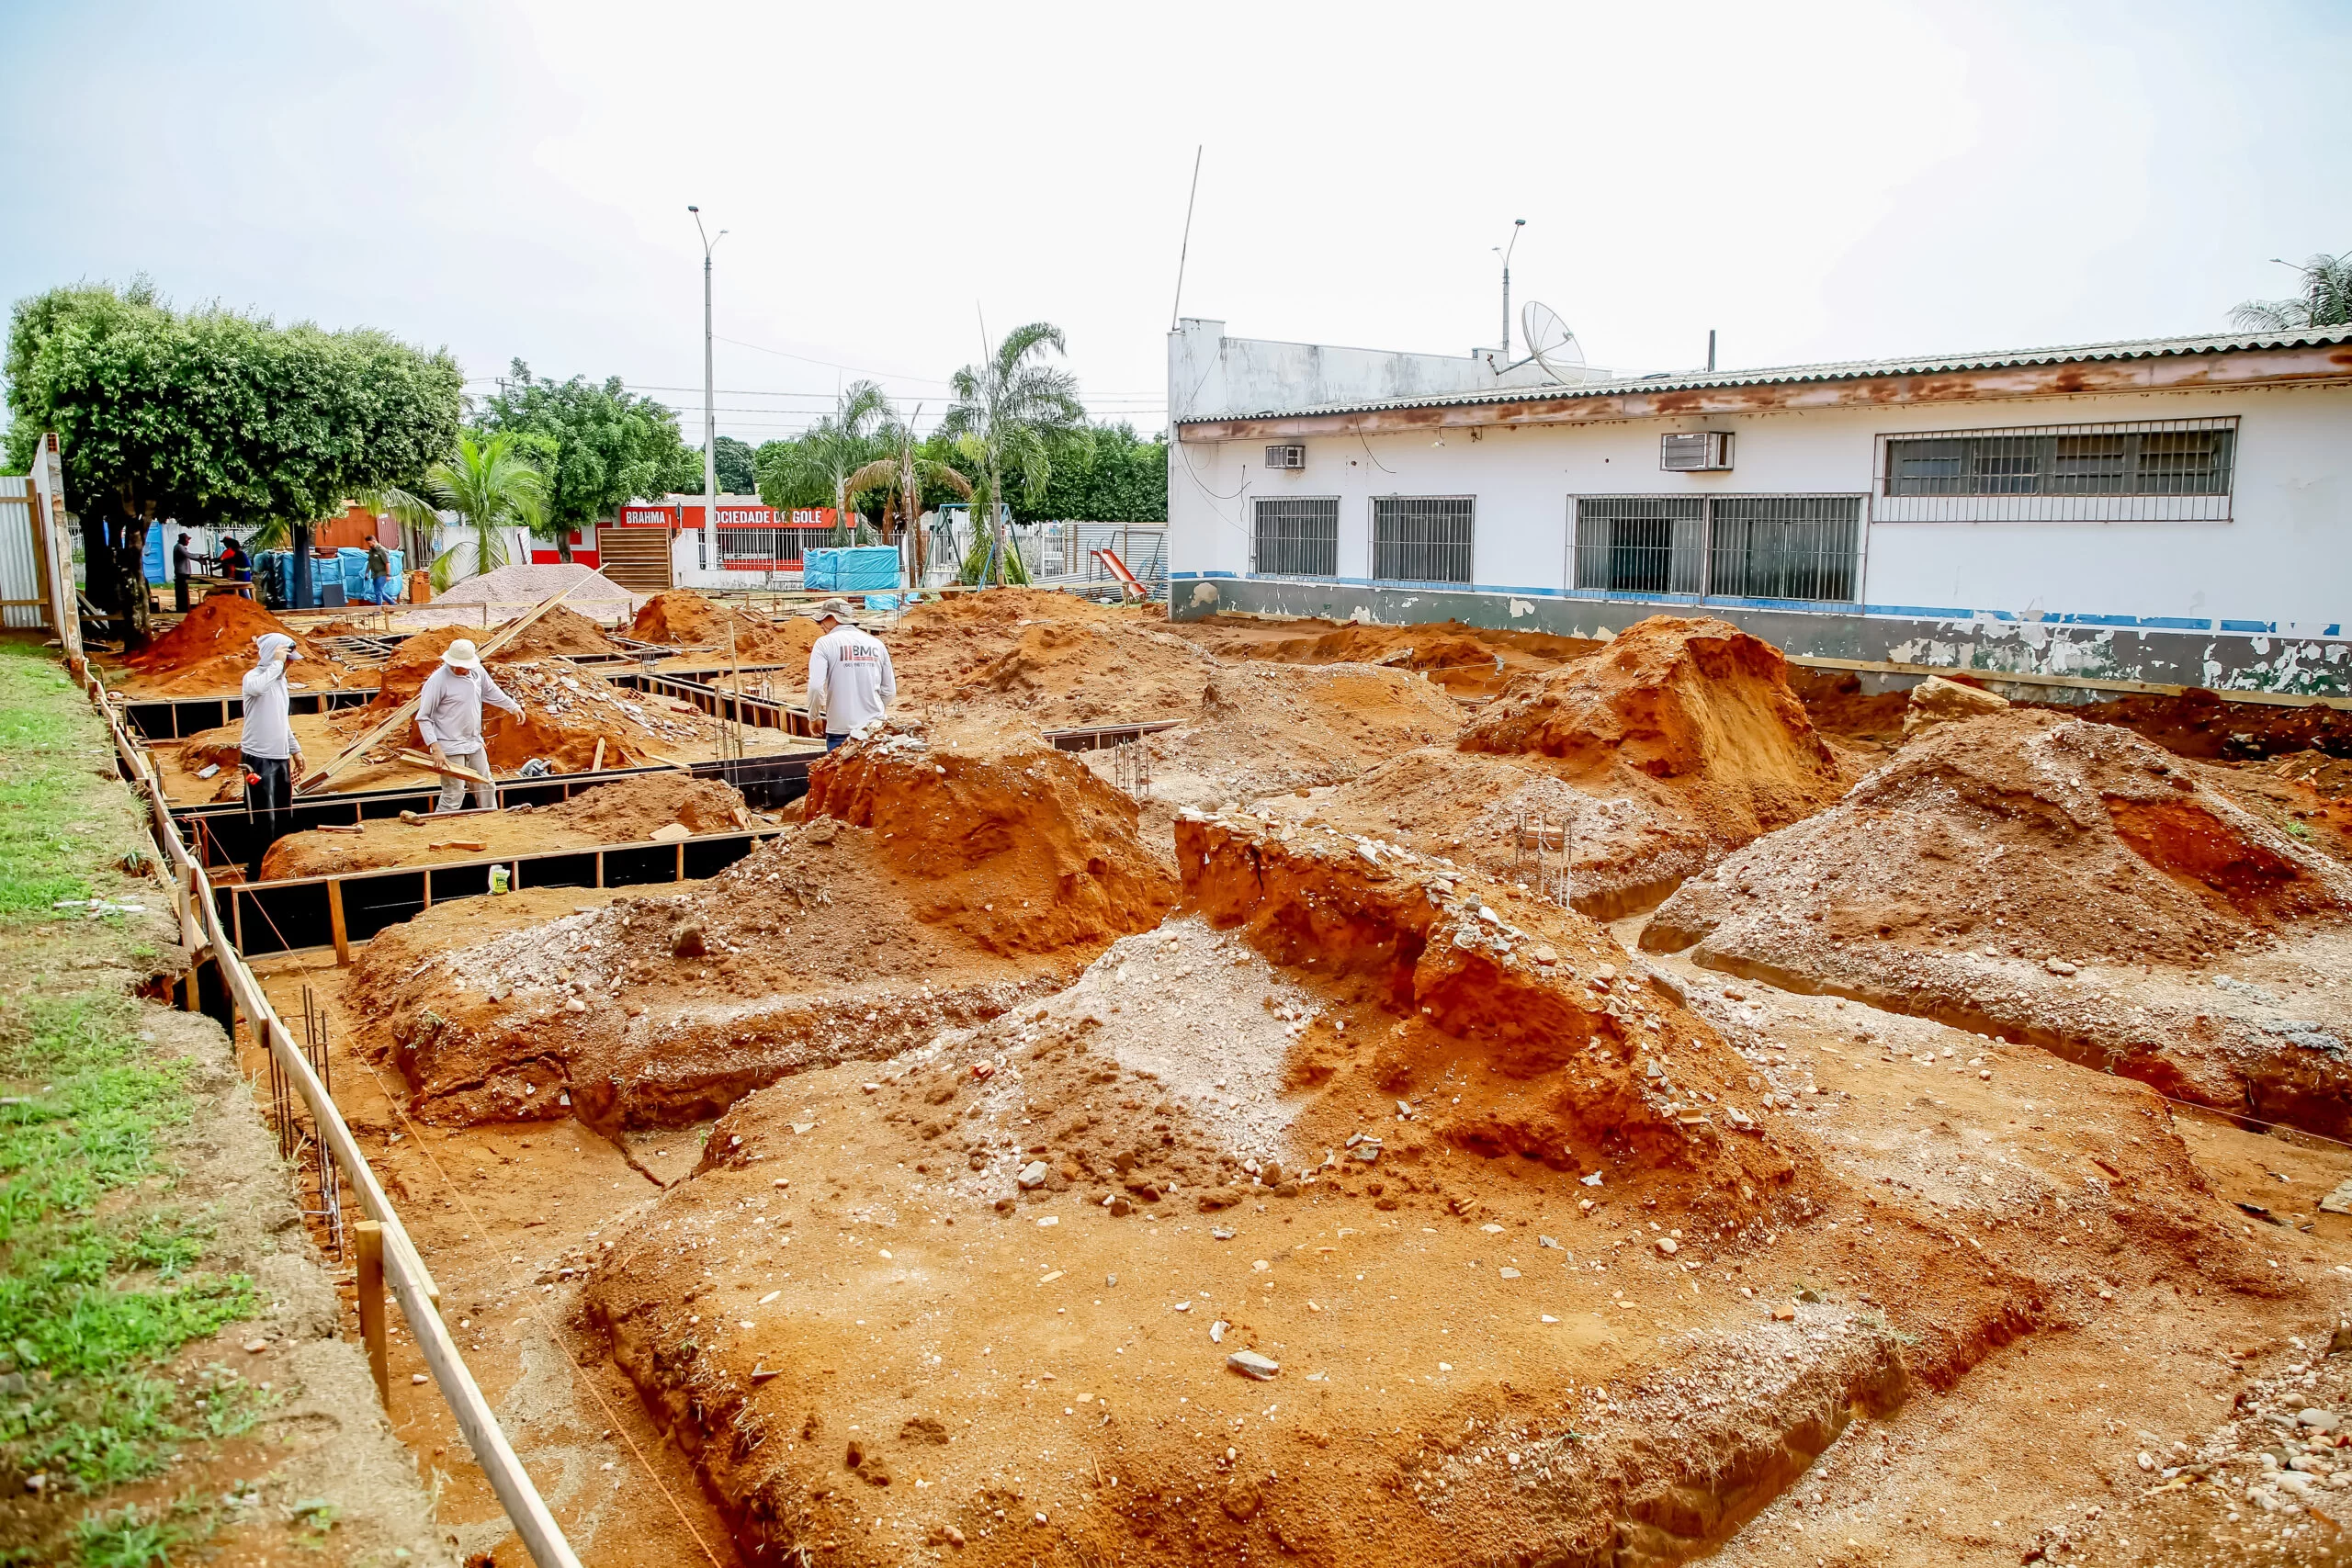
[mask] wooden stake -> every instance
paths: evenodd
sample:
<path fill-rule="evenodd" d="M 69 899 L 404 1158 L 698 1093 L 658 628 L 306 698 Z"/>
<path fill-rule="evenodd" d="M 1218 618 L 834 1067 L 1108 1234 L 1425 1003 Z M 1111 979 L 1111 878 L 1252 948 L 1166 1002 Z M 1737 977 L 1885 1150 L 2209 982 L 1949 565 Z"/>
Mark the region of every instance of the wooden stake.
<path fill-rule="evenodd" d="M 489 775 L 452 763 L 444 762 L 426 753 L 402 748 L 395 752 L 397 759 L 414 767 L 424 769 L 439 774 L 487 784 L 494 784 L 494 780 Z"/>
<path fill-rule="evenodd" d="M 361 1332 L 370 1368 L 382 1404 L 390 1415 L 389 1378 L 382 1227 L 377 1221 L 356 1221 L 352 1227 L 356 1238 L 357 1308 Z"/>
<path fill-rule="evenodd" d="M 333 941 L 338 966 L 348 966 L 352 961 L 346 928 L 341 879 L 332 877 L 327 883 L 327 895 Z"/>
<path fill-rule="evenodd" d="M 605 748 L 605 739 L 600 735 L 596 740 L 590 773 L 601 772 Z"/>

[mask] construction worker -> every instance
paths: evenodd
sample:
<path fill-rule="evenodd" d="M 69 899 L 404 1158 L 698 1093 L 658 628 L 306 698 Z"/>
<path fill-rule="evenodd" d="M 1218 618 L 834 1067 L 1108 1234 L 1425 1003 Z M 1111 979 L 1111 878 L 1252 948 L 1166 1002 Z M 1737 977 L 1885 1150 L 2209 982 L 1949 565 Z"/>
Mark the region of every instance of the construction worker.
<path fill-rule="evenodd" d="M 303 754 L 290 725 L 287 664 L 300 657 L 291 636 L 272 632 L 256 637 L 257 665 L 242 681 L 243 712 L 240 748 L 247 811 L 254 827 L 246 879 L 249 884 L 261 881 L 264 854 L 280 834 L 290 805 L 292 779 Z"/>
<path fill-rule="evenodd" d="M 372 602 L 379 605 L 392 604 L 390 583 L 390 568 L 389 555 L 379 541 L 370 537 L 368 543 L 366 554 L 366 568 L 370 585 Z"/>
<path fill-rule="evenodd" d="M 175 587 L 175 606 L 177 613 L 184 615 L 189 610 L 189 581 L 198 569 L 198 554 L 191 547 L 191 536 L 186 532 L 180 532 L 171 552 L 172 572 Z"/>
<path fill-rule="evenodd" d="M 809 719 L 823 724 L 828 752 L 837 749 L 859 728 L 884 716 L 888 703 L 895 698 L 895 680 L 888 650 L 880 641 L 854 625 L 854 610 L 846 600 L 835 597 L 822 602 L 815 612 L 821 632 L 811 649 L 808 685 Z"/>
<path fill-rule="evenodd" d="M 523 718 L 523 706 L 503 691 L 481 665 L 475 643 L 461 637 L 452 642 L 442 655 L 442 662 L 421 688 L 416 724 L 431 754 L 445 765 L 469 769 L 483 777 L 470 784 L 477 807 L 496 809 L 497 798 L 481 730 L 484 702 Z M 438 812 L 455 812 L 464 805 L 469 780 L 444 774 L 436 807 Z"/>

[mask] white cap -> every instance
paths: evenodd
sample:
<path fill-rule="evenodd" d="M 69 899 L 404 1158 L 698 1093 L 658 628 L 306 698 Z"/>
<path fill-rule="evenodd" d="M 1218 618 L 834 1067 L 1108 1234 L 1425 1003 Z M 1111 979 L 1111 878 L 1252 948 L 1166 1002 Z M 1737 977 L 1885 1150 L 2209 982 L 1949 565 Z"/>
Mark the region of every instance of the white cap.
<path fill-rule="evenodd" d="M 475 643 L 471 639 L 459 638 L 450 644 L 441 657 L 444 663 L 461 670 L 477 671 L 481 670 L 481 661 Z"/>

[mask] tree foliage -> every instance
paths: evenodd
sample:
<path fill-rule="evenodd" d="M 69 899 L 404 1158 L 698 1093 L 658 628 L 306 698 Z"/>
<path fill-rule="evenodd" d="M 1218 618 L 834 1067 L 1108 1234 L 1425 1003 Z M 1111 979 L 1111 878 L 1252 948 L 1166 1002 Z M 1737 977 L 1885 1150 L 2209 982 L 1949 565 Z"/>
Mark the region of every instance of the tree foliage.
<path fill-rule="evenodd" d="M 281 328 L 267 317 L 211 305 L 178 313 L 142 277 L 125 287 L 75 284 L 19 300 L 13 310 L 6 362 L 11 418 L 6 455 L 21 471 L 42 431 L 58 432 L 68 494 L 81 521 L 90 593 L 133 641 L 145 636 L 148 602 L 141 562 L 147 529 L 158 524 L 248 528 L 310 522 L 340 512 L 345 498 L 414 483 L 454 446 L 462 406 L 462 373 L 447 351 L 428 353 L 372 330 L 331 332 L 306 321 Z"/>
<path fill-rule="evenodd" d="M 768 442 L 757 454 L 756 476 L 763 502 L 775 509 L 827 505 L 837 508 L 836 543 L 848 543 L 849 477 L 884 451 L 881 429 L 892 418 L 891 403 L 877 383 L 860 379 L 837 395 L 836 408 L 791 442 Z"/>
<path fill-rule="evenodd" d="M 507 563 L 503 532 L 515 525 L 544 535 L 552 484 L 540 463 L 552 443 L 548 437 L 529 434 L 466 432 L 459 434 L 455 455 L 434 465 L 424 477 L 422 495 L 401 489 L 387 491 L 386 500 L 402 521 L 430 526 L 439 511 L 454 512 L 473 536 L 452 546 L 434 559 L 430 573 L 437 592 L 460 576 L 487 572 Z"/>
<path fill-rule="evenodd" d="M 633 497 L 656 497 L 673 490 L 699 491 L 703 480 L 700 453 L 683 445 L 674 412 L 662 402 L 629 392 L 616 376 L 597 386 L 578 376 L 562 382 L 532 375 L 525 361 L 514 359 L 506 388 L 482 403 L 480 423 L 483 432 L 535 438 L 517 452 L 527 458 L 552 446 L 546 502 L 538 532 L 556 540 L 560 558 L 570 559 L 570 536 L 616 515 L 618 505 Z M 727 443 L 722 437 L 719 454 L 723 468 Z"/>
<path fill-rule="evenodd" d="M 1034 502 L 1023 496 L 1012 497 L 1015 518 L 1025 523 L 1040 519 L 1139 523 L 1166 521 L 1168 513 L 1168 448 L 1163 441 L 1143 439 L 1125 423 L 1091 429 L 1088 441 L 1065 444 L 1056 457 L 1041 495 Z"/>
<path fill-rule="evenodd" d="M 750 446 L 738 439 L 721 435 L 715 442 L 716 481 L 721 493 L 746 495 L 756 492 L 755 452 Z"/>
<path fill-rule="evenodd" d="M 2290 331 L 2352 323 L 2352 252 L 2342 255 L 2313 254 L 2296 269 L 2300 284 L 2293 299 L 2245 302 L 2232 310 L 2232 324 L 2245 331 Z"/>

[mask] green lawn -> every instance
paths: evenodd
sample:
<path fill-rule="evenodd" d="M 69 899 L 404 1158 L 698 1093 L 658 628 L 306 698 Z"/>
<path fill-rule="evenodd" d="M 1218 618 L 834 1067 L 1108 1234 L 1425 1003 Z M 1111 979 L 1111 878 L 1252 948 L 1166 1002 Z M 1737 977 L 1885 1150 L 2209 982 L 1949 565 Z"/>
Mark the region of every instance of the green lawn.
<path fill-rule="evenodd" d="M 0 1547 L 0 1562 L 165 1562 L 206 1534 L 205 1511 L 184 1505 L 143 1511 L 107 1505 L 110 1489 L 157 1472 L 179 1444 L 228 1435 L 251 1426 L 254 1392 L 229 1374 L 180 1382 L 167 1369 L 183 1347 L 256 1311 L 252 1280 L 201 1268 L 209 1226 L 176 1200 L 173 1137 L 195 1114 L 185 1064 L 154 1049 L 139 1004 L 122 991 L 122 967 L 137 969 L 142 938 L 125 918 L 56 905 L 101 897 L 163 907 L 164 889 L 117 869 L 142 842 L 133 800 L 112 776 L 106 728 L 52 657 L 21 640 L 0 639 L 0 1490 L 24 1496 L 37 1475 L 41 1496 L 85 1499 L 65 1539 Z"/>

